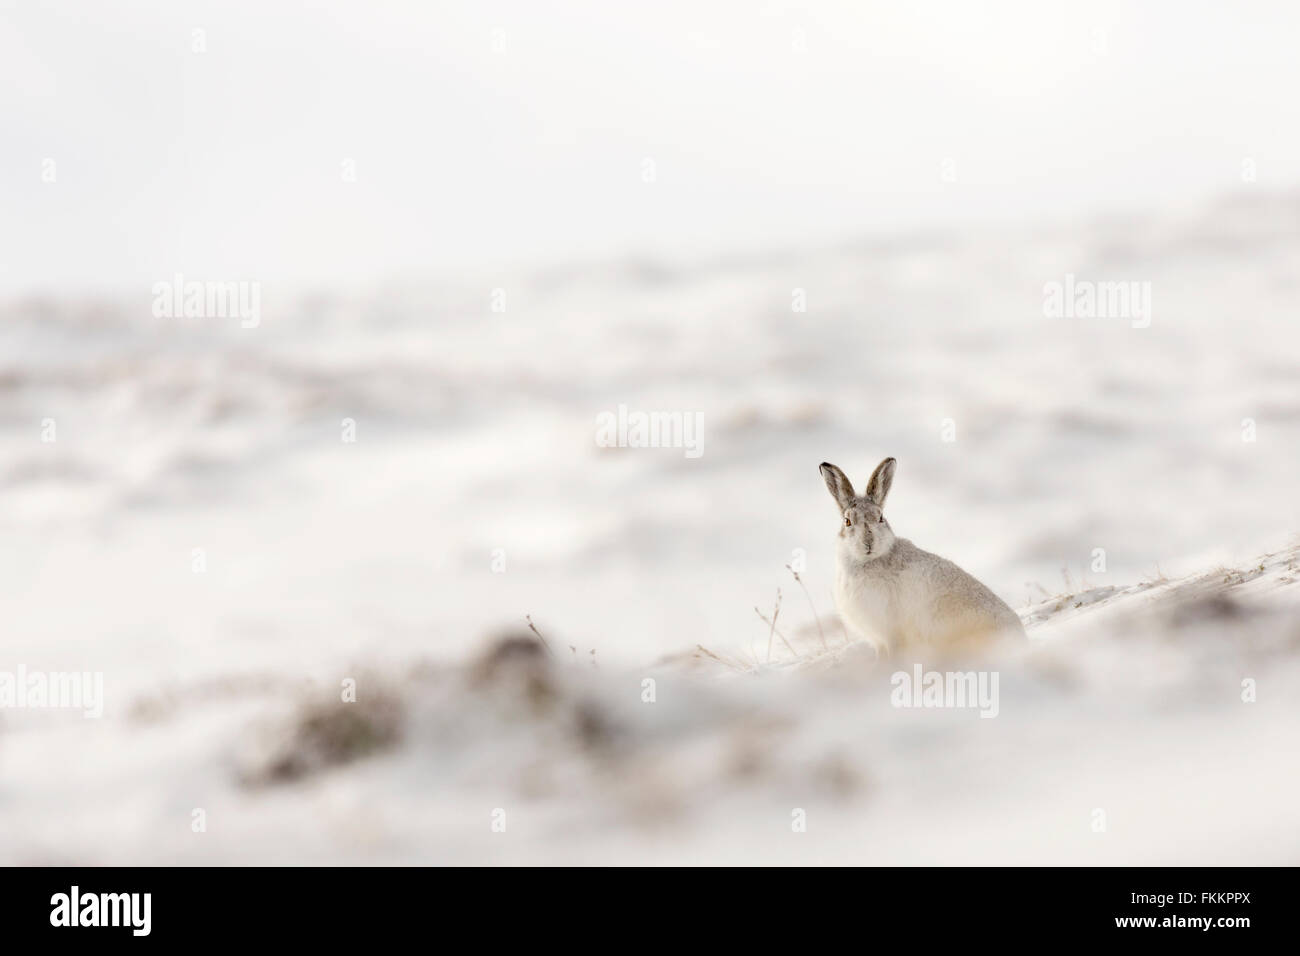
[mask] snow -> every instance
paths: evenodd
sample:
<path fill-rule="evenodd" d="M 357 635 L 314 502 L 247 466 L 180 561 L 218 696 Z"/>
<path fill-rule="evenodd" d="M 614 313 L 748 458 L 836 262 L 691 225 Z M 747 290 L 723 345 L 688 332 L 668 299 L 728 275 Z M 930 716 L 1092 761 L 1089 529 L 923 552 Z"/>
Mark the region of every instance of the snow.
<path fill-rule="evenodd" d="M 105 715 L 0 710 L 0 863 L 834 862 L 1293 863 L 1299 858 L 1297 549 L 1300 202 L 1236 197 L 1197 211 L 994 233 L 940 234 L 713 262 L 595 262 L 560 271 L 296 300 L 263 288 L 261 324 L 152 317 L 146 288 L 132 301 L 11 302 L 0 308 L 0 669 L 103 671 Z M 859 480 L 886 454 L 900 459 L 888 512 L 897 532 L 965 567 L 1020 611 L 1030 644 L 975 661 L 926 664 L 999 673 L 1000 713 L 891 707 L 890 675 L 912 666 L 846 643 L 829 598 L 835 514 L 816 467 L 833 460 Z M 1066 276 L 1151 282 L 1153 324 L 1044 318 L 1042 285 Z M 619 408 L 704 414 L 703 453 L 596 446 L 596 416 Z M 555 656 L 529 654 L 528 614 Z M 491 651 L 502 634 L 522 640 L 498 662 Z M 781 638 L 766 650 L 778 587 Z M 490 311 L 494 287 L 508 288 L 506 312 Z M 357 680 L 357 702 L 339 700 L 346 679 Z M 341 441 L 343 419 L 356 421 L 356 443 Z M 41 442 L 43 420 L 56 422 L 57 442 Z M 806 291 L 807 312 L 791 311 L 794 289 Z M 807 596 L 785 568 L 798 561 Z"/>

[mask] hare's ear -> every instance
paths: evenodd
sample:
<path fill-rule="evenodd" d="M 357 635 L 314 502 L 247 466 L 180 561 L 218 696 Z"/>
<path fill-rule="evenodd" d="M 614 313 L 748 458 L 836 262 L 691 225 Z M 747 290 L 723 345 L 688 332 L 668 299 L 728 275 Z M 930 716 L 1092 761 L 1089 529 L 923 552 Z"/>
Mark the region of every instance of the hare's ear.
<path fill-rule="evenodd" d="M 831 494 L 835 499 L 841 510 L 846 509 L 853 499 L 855 494 L 852 484 L 842 470 L 830 463 L 821 463 L 820 471 Z"/>
<path fill-rule="evenodd" d="M 889 457 L 882 461 L 877 467 L 873 473 L 864 492 L 865 496 L 878 507 L 883 508 L 887 496 L 892 485 L 897 463 L 895 458 Z"/>

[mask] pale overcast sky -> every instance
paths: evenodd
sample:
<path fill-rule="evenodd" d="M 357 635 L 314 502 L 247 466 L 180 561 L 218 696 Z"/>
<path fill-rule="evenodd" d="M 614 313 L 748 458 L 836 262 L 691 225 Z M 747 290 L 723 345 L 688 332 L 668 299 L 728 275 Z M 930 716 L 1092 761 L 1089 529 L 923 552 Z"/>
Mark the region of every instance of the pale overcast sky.
<path fill-rule="evenodd" d="M 129 291 L 173 274 L 327 285 L 633 254 L 694 256 L 986 221 L 1065 220 L 1094 211 L 1180 205 L 1243 189 L 1280 190 L 1300 182 L 1296 8 L 1289 3 L 971 3 L 555 2 L 308 2 L 140 0 L 126 4 L 0 1 L 0 295 Z M 1242 183 L 1244 160 L 1255 162 L 1257 182 Z"/>

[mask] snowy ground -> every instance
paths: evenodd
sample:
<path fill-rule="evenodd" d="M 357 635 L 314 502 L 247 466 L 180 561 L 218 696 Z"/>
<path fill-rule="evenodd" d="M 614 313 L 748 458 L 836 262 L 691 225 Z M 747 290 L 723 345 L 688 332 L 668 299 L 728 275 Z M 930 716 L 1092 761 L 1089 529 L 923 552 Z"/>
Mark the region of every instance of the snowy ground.
<path fill-rule="evenodd" d="M 899 239 L 709 263 L 618 262 L 526 274 L 472 276 L 351 296 L 263 295 L 263 321 L 154 319 L 148 289 L 135 302 L 3 305 L 0 319 L 0 668 L 103 671 L 107 698 L 100 721 L 65 712 L 0 711 L 0 862 L 828 861 L 1295 863 L 1300 855 L 1295 743 L 1300 688 L 1294 534 L 1300 528 L 1300 204 L 1295 196 L 1230 199 L 1209 208 L 1029 231 Z M 1000 673 L 1000 715 L 890 707 L 890 674 L 907 663 L 870 661 L 831 620 L 830 556 L 836 518 L 816 465 L 830 459 L 860 480 L 882 456 L 899 457 L 891 523 L 911 539 L 959 562 L 1022 611 L 1032 646 L 1023 653 L 969 665 Z M 1152 283 L 1148 329 L 1124 321 L 1046 319 L 1042 284 L 1071 275 Z M 618 406 L 705 415 L 704 453 L 596 447 L 595 419 Z M 784 566 L 799 559 L 831 651 L 822 651 L 809 602 Z M 496 634 L 523 634 L 527 643 L 493 664 Z M 768 613 L 782 588 L 781 632 L 768 659 Z M 528 614 L 558 659 L 530 655 Z M 337 704 L 341 680 L 358 680 L 358 702 Z M 807 811 L 807 833 L 791 833 L 791 811 Z M 358 441 L 341 442 L 342 419 L 354 419 Z M 493 289 L 505 289 L 505 312 L 492 312 Z"/>
<path fill-rule="evenodd" d="M 1299 764 L 1300 714 L 1300 546 L 1198 576 L 1056 595 L 1026 611 L 1031 643 L 995 657 L 942 663 L 945 669 L 998 674 L 997 715 L 987 720 L 977 710 L 894 707 L 892 674 L 913 669 L 911 660 L 877 661 L 863 643 L 846 643 L 829 619 L 826 651 L 814 626 L 775 644 L 725 660 L 703 648 L 640 669 L 606 668 L 524 632 L 493 644 L 467 665 L 425 664 L 359 676 L 357 702 L 342 704 L 334 687 L 294 687 L 290 681 L 203 681 L 137 701 L 128 717 L 90 727 L 64 722 L 5 735 L 6 799 L 0 834 L 6 862 L 603 863 L 644 862 L 1230 864 L 1294 864 L 1300 857 Z M 195 806 L 205 810 L 207 832 L 190 832 Z"/>

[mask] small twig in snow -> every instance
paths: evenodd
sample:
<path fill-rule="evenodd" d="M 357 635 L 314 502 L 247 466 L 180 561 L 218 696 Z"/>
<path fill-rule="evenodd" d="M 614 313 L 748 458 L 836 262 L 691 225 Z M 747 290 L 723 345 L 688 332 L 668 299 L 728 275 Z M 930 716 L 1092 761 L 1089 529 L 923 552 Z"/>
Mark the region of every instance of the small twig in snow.
<path fill-rule="evenodd" d="M 829 650 L 828 644 L 812 599 L 798 572 L 793 569 L 791 565 L 787 564 L 786 567 L 792 574 L 794 578 L 803 591 L 814 615 L 814 617 L 824 650 Z"/>
<path fill-rule="evenodd" d="M 779 637 L 793 656 L 798 659 L 798 654 L 793 648 L 782 632 L 775 627 L 781 603 L 781 595 L 779 587 L 773 615 L 770 621 L 757 607 L 753 608 L 761 620 L 769 625 L 769 641 L 767 653 L 767 659 L 769 663 L 771 659 L 772 638 L 774 634 Z"/>
<path fill-rule="evenodd" d="M 526 621 L 530 630 L 536 635 L 548 653 L 554 655 L 548 643 L 533 623 L 530 615 L 526 615 Z"/>

